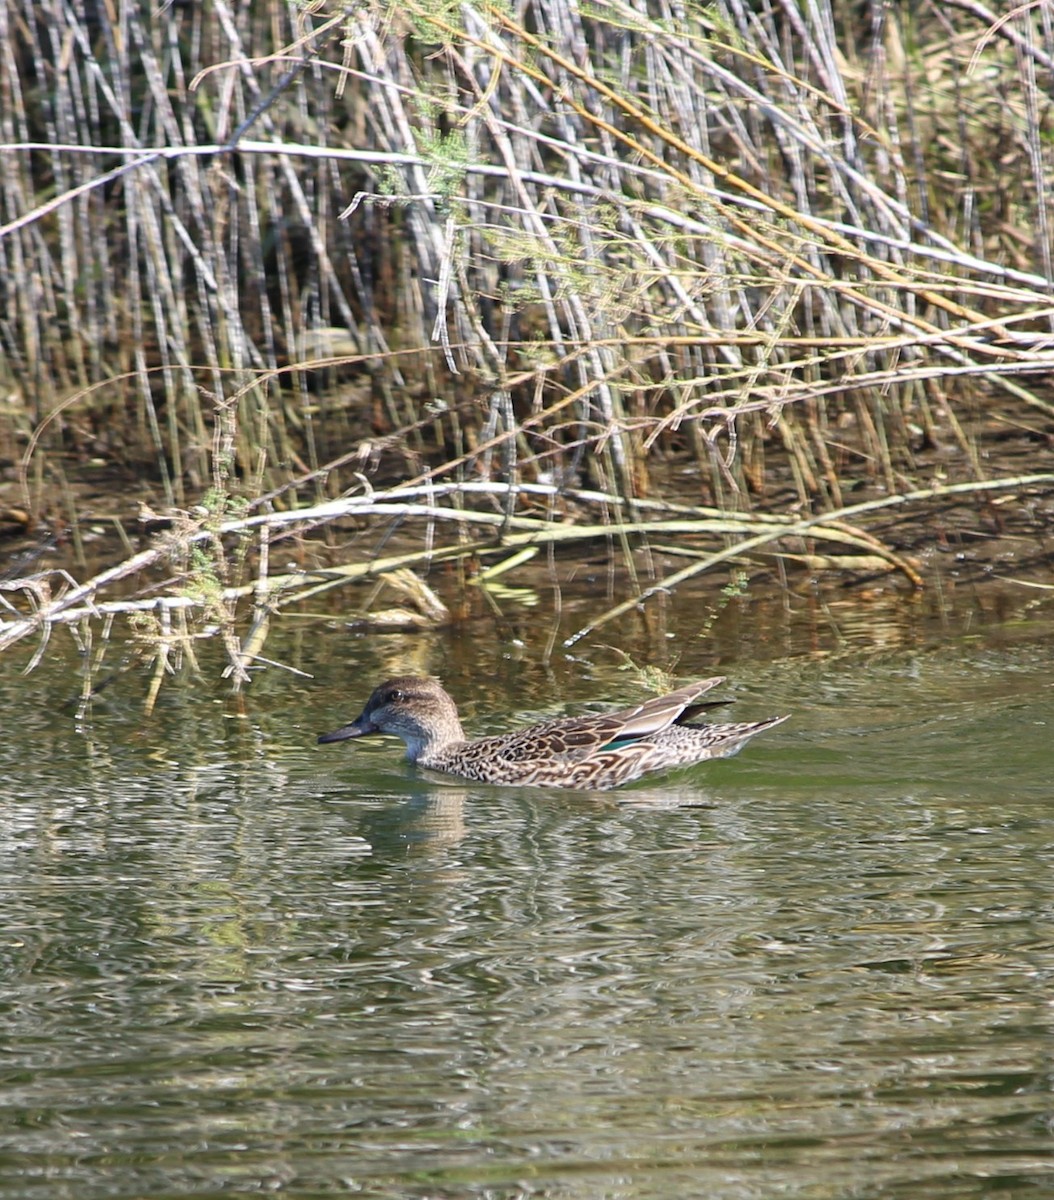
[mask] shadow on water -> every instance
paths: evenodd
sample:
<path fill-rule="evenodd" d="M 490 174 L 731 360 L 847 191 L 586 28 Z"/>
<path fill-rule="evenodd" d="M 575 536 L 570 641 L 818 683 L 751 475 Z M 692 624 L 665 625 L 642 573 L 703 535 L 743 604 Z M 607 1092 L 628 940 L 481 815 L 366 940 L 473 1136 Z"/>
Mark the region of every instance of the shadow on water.
<path fill-rule="evenodd" d="M 1041 1191 L 1054 1175 L 1051 1140 L 1054 811 L 1050 767 L 1054 665 L 1049 645 L 980 643 L 952 651 L 744 663 L 729 671 L 737 718 L 788 710 L 794 719 L 751 743 L 739 756 L 625 791 L 603 795 L 437 783 L 412 771 L 389 740 L 317 748 L 313 737 L 362 698 L 346 695 L 349 670 L 363 693 L 392 663 L 377 643 L 335 641 L 310 652 L 317 682 L 269 680 L 242 713 L 200 684 L 169 689 L 151 723 L 118 693 L 80 729 L 52 700 L 70 681 L 46 666 L 27 678 L 0 677 L 9 729 L 0 749 L 0 1003 L 6 1027 L 0 1131 L 0 1194 L 82 1198 L 281 1190 L 397 1197 L 982 1196 Z M 635 693 L 620 675 L 557 682 L 508 663 L 474 693 L 460 680 L 467 724 L 476 732 Z"/>

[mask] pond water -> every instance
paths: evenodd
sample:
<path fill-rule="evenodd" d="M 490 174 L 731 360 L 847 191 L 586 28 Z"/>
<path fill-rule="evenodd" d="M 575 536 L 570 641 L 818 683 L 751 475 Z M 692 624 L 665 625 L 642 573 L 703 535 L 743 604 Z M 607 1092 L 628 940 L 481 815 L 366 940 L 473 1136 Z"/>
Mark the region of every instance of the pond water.
<path fill-rule="evenodd" d="M 316 747 L 315 734 L 355 715 L 374 681 L 399 669 L 442 673 L 474 732 L 646 694 L 609 648 L 541 662 L 529 644 L 471 630 L 429 637 L 359 636 L 319 624 L 271 640 L 267 653 L 311 673 L 310 680 L 271 668 L 234 701 L 212 667 L 167 682 L 153 716 L 143 716 L 144 680 L 130 672 L 78 716 L 74 656 L 64 660 L 60 634 L 39 669 L 22 678 L 25 656 L 0 662 L 6 734 L 0 747 L 0 1072 L 0 1195 L 56 1198 L 217 1196 L 271 1191 L 385 1197 L 957 1197 L 1054 1193 L 1054 651 L 1046 629 L 993 627 L 878 646 L 875 620 L 841 621 L 825 647 L 775 644 L 763 608 L 736 617 L 737 657 L 720 636 L 681 647 L 680 680 L 725 672 L 736 719 L 793 714 L 735 758 L 607 796 L 434 783 L 413 773 L 387 739 Z"/>

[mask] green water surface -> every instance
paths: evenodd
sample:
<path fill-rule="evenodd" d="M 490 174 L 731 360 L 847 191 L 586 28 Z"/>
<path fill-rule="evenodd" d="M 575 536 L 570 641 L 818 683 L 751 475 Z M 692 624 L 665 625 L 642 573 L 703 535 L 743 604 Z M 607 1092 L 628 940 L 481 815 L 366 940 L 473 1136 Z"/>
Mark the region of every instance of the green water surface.
<path fill-rule="evenodd" d="M 169 682 L 151 718 L 143 714 L 144 680 L 126 674 L 86 713 L 76 713 L 76 658 L 55 648 L 31 676 L 0 663 L 4 729 L 0 758 L 0 1196 L 61 1198 L 222 1196 L 264 1193 L 385 1197 L 965 1197 L 1054 1195 L 1054 652 L 1045 637 L 960 636 L 933 647 L 848 646 L 822 655 L 770 646 L 763 628 L 741 631 L 743 644 L 768 650 L 715 663 L 710 644 L 688 646 L 678 677 L 730 673 L 736 719 L 790 712 L 793 720 L 754 741 L 739 757 L 609 797 L 429 782 L 412 772 L 388 740 L 316 747 L 314 735 L 352 717 L 379 676 L 408 668 L 443 673 L 475 732 L 511 729 L 517 721 L 645 695 L 611 652 L 541 664 L 513 640 L 458 633 L 426 638 L 358 636 L 326 626 L 267 648 L 313 678 L 267 670 L 239 705 L 211 668 Z"/>

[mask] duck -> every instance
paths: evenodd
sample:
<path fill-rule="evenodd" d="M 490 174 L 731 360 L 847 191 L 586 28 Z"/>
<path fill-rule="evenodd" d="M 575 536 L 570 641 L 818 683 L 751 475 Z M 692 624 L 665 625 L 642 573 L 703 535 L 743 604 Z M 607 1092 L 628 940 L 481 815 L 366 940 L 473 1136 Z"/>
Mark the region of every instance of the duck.
<path fill-rule="evenodd" d="M 405 744 L 407 760 L 418 767 L 461 779 L 491 784 L 585 790 L 609 790 L 653 774 L 735 754 L 752 737 L 785 721 L 787 716 L 729 724 L 686 722 L 716 704 L 699 698 L 726 679 L 720 676 L 701 680 L 614 712 L 547 720 L 510 733 L 470 740 L 465 736 L 454 700 L 434 677 L 403 676 L 386 680 L 374 689 L 361 714 L 348 724 L 318 737 L 320 745 L 380 734 L 399 736 Z"/>

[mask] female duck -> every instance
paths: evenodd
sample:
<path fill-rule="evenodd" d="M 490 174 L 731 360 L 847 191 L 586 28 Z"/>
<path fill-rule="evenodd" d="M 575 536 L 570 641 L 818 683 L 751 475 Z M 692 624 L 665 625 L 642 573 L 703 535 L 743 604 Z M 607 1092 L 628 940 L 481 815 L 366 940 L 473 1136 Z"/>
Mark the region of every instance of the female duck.
<path fill-rule="evenodd" d="M 456 777 L 495 784 L 607 790 L 653 773 L 735 754 L 753 735 L 781 723 L 786 717 L 734 724 L 685 723 L 711 704 L 698 698 L 724 680 L 717 677 L 690 684 L 670 693 L 609 714 L 553 719 L 510 734 L 466 740 L 454 701 L 435 679 L 408 676 L 391 679 L 375 688 L 359 718 L 317 739 L 322 744 L 377 734 L 397 735 L 404 740 L 410 763 Z"/>

